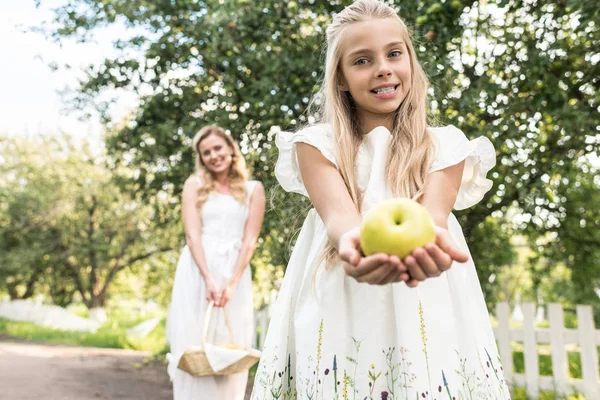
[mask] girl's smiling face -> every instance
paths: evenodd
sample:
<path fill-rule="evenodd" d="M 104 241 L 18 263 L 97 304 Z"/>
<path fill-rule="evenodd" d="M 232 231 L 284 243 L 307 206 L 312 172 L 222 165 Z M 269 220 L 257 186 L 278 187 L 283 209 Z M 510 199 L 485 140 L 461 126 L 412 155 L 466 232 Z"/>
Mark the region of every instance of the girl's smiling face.
<path fill-rule="evenodd" d="M 405 42 L 405 33 L 399 23 L 393 19 L 372 19 L 350 25 L 344 30 L 340 45 L 340 89 L 349 92 L 356 104 L 359 118 L 362 126 L 371 129 L 380 124 L 402 104 L 411 87 L 411 67 L 410 58 Z"/>

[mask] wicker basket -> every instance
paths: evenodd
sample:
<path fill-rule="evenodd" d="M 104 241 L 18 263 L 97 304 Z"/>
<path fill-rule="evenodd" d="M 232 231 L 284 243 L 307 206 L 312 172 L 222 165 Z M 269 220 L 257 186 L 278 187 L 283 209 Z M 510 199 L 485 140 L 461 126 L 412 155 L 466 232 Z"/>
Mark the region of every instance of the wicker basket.
<path fill-rule="evenodd" d="M 226 348 L 245 349 L 249 354 L 225 368 L 216 372 L 212 369 L 203 348 L 205 347 L 210 317 L 214 305 L 211 301 L 207 308 L 204 323 L 202 342 L 202 346 L 200 350 L 186 350 L 179 360 L 178 368 L 188 373 L 193 376 L 203 376 L 226 375 L 233 374 L 246 371 L 259 361 L 262 352 L 255 349 L 245 348 L 232 343 L 232 331 L 227 314 L 223 308 L 226 322 L 230 338 L 230 343 L 222 346 Z"/>

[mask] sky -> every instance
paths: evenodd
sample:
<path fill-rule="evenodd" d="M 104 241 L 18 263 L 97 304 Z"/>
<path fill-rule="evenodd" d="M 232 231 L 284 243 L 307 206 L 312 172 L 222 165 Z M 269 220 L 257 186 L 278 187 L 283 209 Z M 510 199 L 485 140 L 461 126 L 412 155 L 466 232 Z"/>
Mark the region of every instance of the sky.
<path fill-rule="evenodd" d="M 81 114 L 67 110 L 58 92 L 66 88 L 75 88 L 86 66 L 98 63 L 108 56 L 114 55 L 113 40 L 125 34 L 125 27 L 114 26 L 97 32 L 93 43 L 77 43 L 72 40 L 65 41 L 59 44 L 45 38 L 43 34 L 29 31 L 29 27 L 39 27 L 44 21 L 51 22 L 53 16 L 52 9 L 64 4 L 66 0 L 42 0 L 40 8 L 36 8 L 34 0 L 0 0 L 0 134 L 17 135 L 53 135 L 64 131 L 76 137 L 88 137 L 99 140 L 103 131 L 97 117 L 80 120 Z M 52 63 L 72 65 L 72 70 L 59 70 L 54 72 L 48 65 Z M 124 100 L 120 109 L 123 114 L 135 104 L 130 97 Z"/>

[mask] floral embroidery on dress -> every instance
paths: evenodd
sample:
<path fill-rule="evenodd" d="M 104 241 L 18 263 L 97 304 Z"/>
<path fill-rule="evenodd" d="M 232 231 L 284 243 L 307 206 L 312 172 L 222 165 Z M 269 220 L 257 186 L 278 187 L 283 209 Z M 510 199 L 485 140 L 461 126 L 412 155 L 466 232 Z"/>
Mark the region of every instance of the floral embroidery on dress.
<path fill-rule="evenodd" d="M 447 400 L 505 400 L 510 398 L 498 359 L 495 365 L 487 349 L 485 349 L 485 358 L 479 357 L 480 371 L 468 370 L 467 359 L 456 350 L 457 360 L 454 372 L 460 379 L 460 387 L 450 388 L 444 369 L 440 371 L 440 381 L 433 386 L 428 362 L 426 324 L 422 307 L 419 303 L 420 330 L 423 347 L 421 351 L 425 360 L 428 377 L 428 387 L 414 388 L 417 375 L 413 369 L 414 364 L 411 360 L 411 352 L 406 347 L 381 349 L 385 363 L 383 369 L 372 362 L 366 368 L 358 364 L 362 340 L 351 337 L 354 347 L 354 353 L 343 357 L 345 361 L 344 367 L 340 368 L 338 354 L 333 355 L 331 367 L 323 362 L 323 336 L 325 325 L 322 319 L 316 336 L 316 346 L 314 355 L 307 355 L 307 375 L 304 379 L 299 373 L 298 380 L 294 378 L 292 370 L 293 358 L 288 351 L 283 369 L 277 370 L 278 358 L 275 354 L 270 363 L 261 362 L 260 369 L 257 373 L 252 400 L 376 400 Z M 360 386 L 356 378 L 366 370 L 367 385 Z"/>
<path fill-rule="evenodd" d="M 325 225 L 314 207 L 308 214 L 290 258 L 272 322 L 252 395 L 253 400 L 489 400 L 505 400 L 510 398 L 495 345 L 475 266 L 471 260 L 446 272 L 440 277 L 427 281 L 416 290 L 409 290 L 400 284 L 373 288 L 358 283 L 341 272 L 338 265 L 319 275 L 319 290 L 313 290 L 312 279 L 321 262 L 320 251 L 328 239 Z M 438 171 L 463 161 L 478 168 L 465 168 L 454 209 L 465 209 L 479 202 L 492 185 L 487 175 L 496 162 L 493 144 L 484 136 L 470 141 L 457 127 L 428 128 L 438 150 L 428 173 Z M 275 174 L 284 190 L 308 196 L 297 163 L 296 144 L 302 142 L 314 147 L 336 166 L 333 126 L 318 124 L 295 133 L 279 132 L 275 140 L 279 151 Z M 392 136 L 386 128 L 378 126 L 365 136 L 356 158 L 356 185 L 363 197 L 362 212 L 391 196 L 384 171 Z M 468 247 L 458 220 L 450 213 L 447 230 L 465 252 Z M 273 352 L 278 353 L 279 359 L 274 359 Z"/>

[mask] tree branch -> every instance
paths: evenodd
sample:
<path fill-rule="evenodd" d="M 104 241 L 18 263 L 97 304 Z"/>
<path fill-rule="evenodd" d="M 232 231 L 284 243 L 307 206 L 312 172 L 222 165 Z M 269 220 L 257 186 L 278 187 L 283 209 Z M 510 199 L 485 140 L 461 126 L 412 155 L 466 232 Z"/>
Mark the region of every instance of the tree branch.
<path fill-rule="evenodd" d="M 153 250 L 141 255 L 136 256 L 128 260 L 123 264 L 119 265 L 115 265 L 109 272 L 105 281 L 102 289 L 98 297 L 103 298 L 106 294 L 108 288 L 114 278 L 118 272 L 138 261 L 145 259 L 153 255 L 172 250 L 171 247 L 158 248 L 160 249 Z"/>
<path fill-rule="evenodd" d="M 26 299 L 30 297 L 34 294 L 34 290 L 35 284 L 39 276 L 39 272 L 35 271 L 31 276 L 26 285 L 26 290 L 22 297 L 22 299 Z"/>
<path fill-rule="evenodd" d="M 70 261 L 66 260 L 66 263 L 69 267 L 72 273 L 73 278 L 75 282 L 76 286 L 82 297 L 83 302 L 84 302 L 89 308 L 91 299 L 90 299 L 86 296 L 86 292 L 82 282 L 81 277 L 76 265 Z"/>
<path fill-rule="evenodd" d="M 87 239 L 89 247 L 88 248 L 88 255 L 91 269 L 89 283 L 89 290 L 90 294 L 93 298 L 95 294 L 95 289 L 98 281 L 97 272 L 98 263 L 97 262 L 96 251 L 92 245 L 93 241 L 93 237 L 95 232 L 94 219 L 95 212 L 98 206 L 98 202 L 96 196 L 92 194 L 92 204 L 88 211 L 89 221 L 88 219 Z"/>
<path fill-rule="evenodd" d="M 139 237 L 139 231 L 135 231 L 135 234 L 132 235 L 127 238 L 121 248 L 120 252 L 117 256 L 113 257 L 114 261 L 113 266 L 111 270 L 118 267 L 119 262 L 124 256 L 127 250 Z"/>
<path fill-rule="evenodd" d="M 559 235 L 563 237 L 565 237 L 574 241 L 580 244 L 584 244 L 594 246 L 600 249 L 600 240 L 588 239 L 590 238 L 586 239 L 573 236 L 575 235 L 570 234 L 568 229 L 561 230 L 561 231 Z"/>

